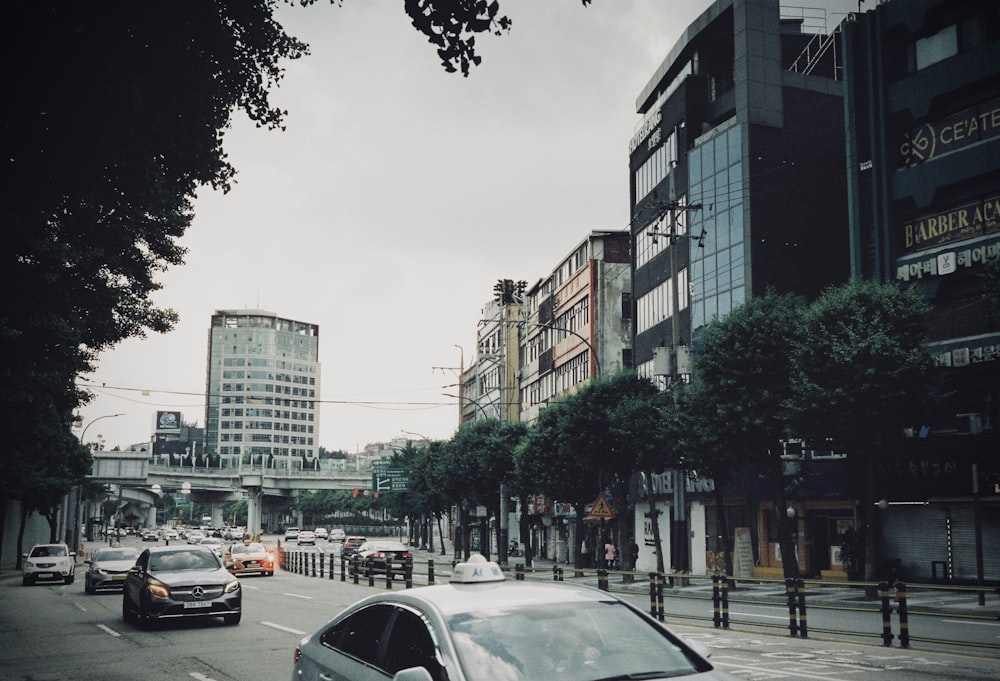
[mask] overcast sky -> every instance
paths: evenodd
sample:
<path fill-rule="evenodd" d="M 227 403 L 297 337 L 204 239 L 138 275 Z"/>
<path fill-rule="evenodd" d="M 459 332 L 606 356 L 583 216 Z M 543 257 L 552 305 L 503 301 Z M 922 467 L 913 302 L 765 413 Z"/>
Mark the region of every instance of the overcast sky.
<path fill-rule="evenodd" d="M 625 229 L 628 222 L 628 144 L 638 120 L 635 98 L 684 30 L 711 3 L 707 0 L 597 0 L 587 9 L 577 0 L 501 0 L 502 11 L 514 21 L 510 34 L 476 38 L 483 63 L 466 78 L 444 72 L 432 46 L 410 24 L 401 0 L 345 0 L 340 8 L 320 1 L 312 8 L 280 6 L 277 16 L 288 32 L 310 44 L 312 55 L 291 63 L 271 102 L 288 111 L 285 132 L 256 129 L 239 115 L 225 137 L 225 148 L 238 173 L 236 186 L 227 196 L 204 189 L 195 205 L 196 217 L 182 242 L 189 250 L 185 265 L 163 274 L 155 302 L 178 311 L 181 320 L 171 333 L 126 341 L 102 356 L 97 371 L 83 381 L 95 385 L 96 399 L 81 412 L 88 442 L 102 437 L 108 449 L 149 441 L 157 410 L 181 410 L 185 421 L 204 426 L 207 339 L 211 315 L 218 309 L 260 309 L 320 326 L 321 400 L 318 444 L 332 450 L 360 451 L 365 445 L 415 433 L 437 439 L 451 438 L 458 424 L 456 387 L 458 368 L 474 359 L 476 323 L 497 279 L 536 281 L 548 274 L 592 230 Z M 832 16 L 857 8 L 857 0 L 804 0 L 795 4 L 827 8 Z"/>

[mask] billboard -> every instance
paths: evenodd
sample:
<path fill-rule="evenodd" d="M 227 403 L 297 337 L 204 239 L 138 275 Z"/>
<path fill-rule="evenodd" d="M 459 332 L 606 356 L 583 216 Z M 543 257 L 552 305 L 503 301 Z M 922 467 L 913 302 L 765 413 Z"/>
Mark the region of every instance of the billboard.
<path fill-rule="evenodd" d="M 179 431 L 181 424 L 181 413 L 177 411 L 158 411 L 156 415 L 156 431 L 160 432 L 164 431 L 173 432 Z"/>

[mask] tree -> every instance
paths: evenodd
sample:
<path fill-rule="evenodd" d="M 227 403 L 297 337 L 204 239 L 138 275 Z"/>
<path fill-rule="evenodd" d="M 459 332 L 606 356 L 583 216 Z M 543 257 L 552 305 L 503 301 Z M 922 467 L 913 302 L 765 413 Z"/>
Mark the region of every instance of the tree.
<path fill-rule="evenodd" d="M 0 309 L 0 353 L 9 360 L 0 372 L 0 425 L 10 436 L 2 461 L 33 456 L 70 429 L 69 414 L 89 397 L 74 387 L 77 376 L 91 372 L 98 354 L 125 339 L 169 331 L 178 320 L 175 311 L 155 305 L 150 296 L 160 288 L 156 274 L 183 263 L 184 249 L 179 242 L 192 221 L 192 200 L 202 185 L 227 191 L 236 175 L 222 146 L 234 112 L 241 111 L 263 128 L 280 129 L 285 112 L 271 105 L 268 94 L 283 78 L 282 60 L 306 56 L 309 47 L 290 35 L 273 18 L 277 0 L 218 0 L 195 3 L 112 3 L 68 3 L 40 0 L 6 7 L 7 35 L 3 45 L 5 63 L 18 65 L 5 71 L 3 85 L 8 101 L 3 122 L 6 194 L 5 245 L 1 262 L 11 292 Z M 508 31 L 511 22 L 499 13 L 497 3 L 462 0 L 406 0 L 404 6 L 415 26 L 435 44 L 446 69 L 468 75 L 470 66 L 481 62 L 475 50 L 475 34 Z M 20 481 L 12 479 L 10 489 L 22 489 Z M 44 43 L 39 43 L 38 27 L 44 27 Z"/>
<path fill-rule="evenodd" d="M 794 522 L 787 514 L 789 493 L 782 469 L 782 440 L 788 437 L 794 397 L 791 383 L 796 371 L 796 353 L 802 342 L 805 301 L 797 296 L 768 292 L 747 302 L 721 319 L 715 319 L 704 328 L 701 338 L 702 348 L 697 358 L 691 398 L 701 433 L 714 432 L 705 453 L 716 455 L 726 450 L 750 467 L 763 473 L 770 482 L 777 530 L 785 578 L 800 576 L 794 540 Z M 711 457 L 703 456 L 700 465 L 717 473 L 725 464 L 711 464 Z"/>
<path fill-rule="evenodd" d="M 876 579 L 875 507 L 874 491 L 874 454 L 891 442 L 903 439 L 905 429 L 921 424 L 933 394 L 932 358 L 928 348 L 926 319 L 927 305 L 915 289 L 858 279 L 842 286 L 827 288 L 807 310 L 794 383 L 796 431 L 817 443 L 832 438 L 833 445 L 864 466 L 865 476 L 862 512 L 865 529 L 864 571 L 867 582 Z"/>

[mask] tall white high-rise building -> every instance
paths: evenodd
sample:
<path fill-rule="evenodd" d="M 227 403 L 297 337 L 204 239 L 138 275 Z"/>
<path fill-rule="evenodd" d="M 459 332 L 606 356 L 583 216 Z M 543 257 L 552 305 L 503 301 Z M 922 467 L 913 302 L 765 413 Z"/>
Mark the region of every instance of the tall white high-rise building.
<path fill-rule="evenodd" d="M 308 468 L 316 465 L 319 447 L 318 397 L 320 393 L 320 364 L 318 360 L 319 325 L 287 319 L 263 310 L 218 310 L 213 314 L 209 333 L 206 399 L 206 450 L 212 458 L 218 457 L 222 467 L 259 466 L 284 469 Z"/>

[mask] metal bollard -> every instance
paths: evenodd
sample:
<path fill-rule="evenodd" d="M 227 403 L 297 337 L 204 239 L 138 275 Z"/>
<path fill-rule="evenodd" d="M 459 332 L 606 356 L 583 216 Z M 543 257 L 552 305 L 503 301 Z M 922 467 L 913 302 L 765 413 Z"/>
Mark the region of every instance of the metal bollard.
<path fill-rule="evenodd" d="M 557 578 L 559 582 L 563 582 L 564 580 L 564 569 L 561 567 L 559 567 L 557 573 Z"/>
<path fill-rule="evenodd" d="M 712 575 L 712 590 L 713 612 L 713 624 L 715 628 L 721 628 L 721 594 L 720 579 L 719 575 Z"/>
<path fill-rule="evenodd" d="M 722 614 L 723 628 L 729 630 L 729 606 L 728 595 L 729 581 L 728 576 L 723 575 L 721 587 L 722 593 Z"/>
<path fill-rule="evenodd" d="M 891 642 L 893 637 L 891 627 L 891 608 L 889 600 L 889 586 L 887 581 L 881 581 L 878 585 L 881 602 L 882 626 L 883 631 L 882 636 L 883 642 L 883 646 L 891 646 Z"/>
<path fill-rule="evenodd" d="M 369 587 L 375 587 L 375 577 L 374 572 L 371 565 L 366 565 L 366 574 L 368 578 L 368 583 Z"/>
<path fill-rule="evenodd" d="M 786 588 L 786 597 L 788 609 L 789 621 L 789 634 L 792 638 L 797 636 L 797 628 L 795 592 L 795 584 L 793 578 L 786 578 L 785 582 Z"/>
<path fill-rule="evenodd" d="M 324 574 L 325 553 L 319 553 L 319 575 L 321 578 Z"/>
<path fill-rule="evenodd" d="M 657 616 L 656 597 L 656 572 L 648 572 L 649 584 L 650 608 L 649 615 L 654 618 Z"/>
<path fill-rule="evenodd" d="M 413 564 L 412 557 L 406 559 L 404 566 L 404 586 L 407 590 L 413 588 Z"/>
<path fill-rule="evenodd" d="M 524 581 L 525 577 L 525 566 L 521 563 L 517 563 L 515 566 L 515 581 Z"/>
<path fill-rule="evenodd" d="M 316 553 L 310 553 L 311 559 L 311 576 L 315 577 L 317 575 L 316 564 L 317 563 L 316 558 Z"/>
<path fill-rule="evenodd" d="M 435 585 L 434 564 L 434 560 L 429 558 L 428 563 L 428 585 Z"/>
<path fill-rule="evenodd" d="M 358 556 L 354 555 L 350 557 L 352 570 L 353 582 L 355 585 L 359 584 L 360 570 Z"/>
<path fill-rule="evenodd" d="M 559 581 L 559 566 L 554 564 L 552 568 L 553 574 L 553 581 Z"/>
<path fill-rule="evenodd" d="M 898 603 L 899 625 L 900 635 L 899 633 L 900 646 L 903 648 L 909 648 L 908 614 L 906 588 L 906 583 L 901 581 L 896 584 Z"/>
<path fill-rule="evenodd" d="M 664 583 L 664 577 L 663 573 L 658 573 L 657 578 L 657 619 L 662 622 L 665 621 L 665 615 L 663 591 Z"/>
<path fill-rule="evenodd" d="M 605 591 L 609 591 L 609 578 L 608 571 L 604 569 L 598 569 L 597 573 L 598 577 L 598 588 Z"/>
<path fill-rule="evenodd" d="M 345 582 L 346 580 L 346 567 L 347 561 L 345 557 L 341 553 L 340 560 L 340 581 Z"/>
<path fill-rule="evenodd" d="M 391 590 L 393 587 L 394 572 L 393 569 L 393 563 L 391 558 L 388 558 L 386 562 L 386 581 L 385 588 Z"/>
<path fill-rule="evenodd" d="M 808 637 L 806 606 L 806 589 L 804 579 L 798 578 L 795 583 L 797 595 L 799 616 L 799 627 L 800 637 L 804 638 Z"/>

